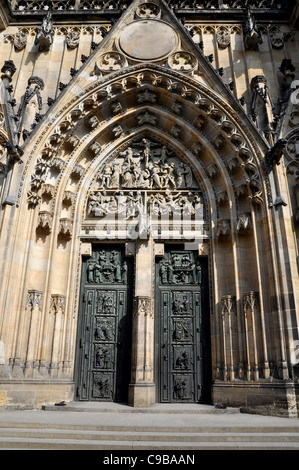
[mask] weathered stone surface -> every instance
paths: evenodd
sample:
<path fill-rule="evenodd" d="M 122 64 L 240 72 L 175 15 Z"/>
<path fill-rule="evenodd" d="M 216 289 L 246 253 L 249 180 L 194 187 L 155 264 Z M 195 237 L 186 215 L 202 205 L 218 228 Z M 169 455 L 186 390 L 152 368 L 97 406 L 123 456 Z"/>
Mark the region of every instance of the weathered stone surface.
<path fill-rule="evenodd" d="M 105 15 L 94 9 L 89 2 L 77 2 L 70 13 L 65 2 L 53 2 L 47 26 L 43 2 L 28 2 L 14 2 L 12 23 L 1 15 L 0 52 L 5 106 L 0 105 L 0 189 L 1 205 L 0 242 L 0 407 L 30 407 L 77 398 L 86 381 L 78 382 L 78 351 L 88 342 L 96 347 L 84 351 L 83 375 L 91 373 L 100 340 L 108 345 L 115 326 L 108 322 L 96 291 L 105 291 L 111 300 L 114 281 L 119 285 L 126 275 L 126 263 L 93 261 L 93 299 L 83 295 L 82 288 L 95 245 L 109 252 L 122 245 L 126 262 L 135 265 L 128 279 L 132 295 L 132 353 L 129 366 L 131 374 L 127 392 L 131 406 L 149 406 L 161 399 L 161 380 L 165 360 L 171 379 L 164 381 L 171 401 L 197 400 L 190 387 L 190 344 L 201 328 L 189 321 L 199 305 L 198 294 L 209 302 L 198 316 L 207 318 L 210 327 L 203 339 L 203 353 L 193 360 L 209 370 L 206 384 L 213 391 L 208 400 L 260 412 L 297 414 L 298 383 L 292 367 L 298 364 L 298 324 L 299 286 L 297 261 L 299 209 L 298 172 L 298 39 L 295 34 L 297 12 L 293 14 L 294 23 L 280 22 L 281 2 L 275 2 L 270 21 L 265 7 L 256 17 L 248 9 L 245 24 L 243 7 L 232 8 L 232 2 L 219 2 L 219 10 L 205 13 L 200 2 L 191 14 L 192 4 L 185 2 L 178 16 L 165 2 L 134 0 L 126 8 L 109 2 Z M 193 251 L 208 268 L 202 273 L 186 259 L 162 264 L 169 246 Z M 100 372 L 94 399 L 110 397 L 105 376 L 116 363 L 109 347 L 105 354 L 105 370 Z M 98 326 L 97 337 L 87 320 L 85 343 L 77 334 L 82 317 L 94 318 Z M 163 299 L 156 292 L 157 277 L 162 276 L 167 290 Z M 124 10 L 121 19 L 111 28 L 117 5 Z M 192 310 L 183 294 L 195 291 Z M 164 325 L 158 324 L 161 318 L 170 320 Z M 204 284 L 195 284 L 203 274 Z M 99 357 L 97 367 L 104 363 Z"/>
<path fill-rule="evenodd" d="M 156 60 L 169 55 L 177 44 L 177 37 L 175 32 L 172 27 L 167 24 L 154 20 L 143 20 L 141 21 L 132 23 L 126 26 L 121 33 L 119 42 L 122 50 L 128 55 L 136 59 L 145 60 Z"/>

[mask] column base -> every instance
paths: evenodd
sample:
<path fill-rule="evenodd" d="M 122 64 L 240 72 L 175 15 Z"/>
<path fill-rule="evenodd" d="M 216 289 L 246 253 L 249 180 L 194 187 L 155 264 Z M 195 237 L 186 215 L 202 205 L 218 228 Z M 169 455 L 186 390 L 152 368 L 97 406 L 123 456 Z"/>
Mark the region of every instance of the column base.
<path fill-rule="evenodd" d="M 156 401 L 156 388 L 155 384 L 151 383 L 143 383 L 141 384 L 129 384 L 129 388 L 128 405 L 135 407 L 149 407 L 154 405 Z"/>

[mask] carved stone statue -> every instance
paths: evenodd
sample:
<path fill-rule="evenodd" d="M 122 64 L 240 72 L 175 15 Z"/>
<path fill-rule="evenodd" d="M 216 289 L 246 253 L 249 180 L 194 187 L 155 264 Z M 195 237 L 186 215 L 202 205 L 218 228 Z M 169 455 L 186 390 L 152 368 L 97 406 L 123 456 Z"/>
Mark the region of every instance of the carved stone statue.
<path fill-rule="evenodd" d="M 49 51 L 51 44 L 52 46 L 53 40 L 53 27 L 52 16 L 50 12 L 48 12 L 44 19 L 43 18 L 42 24 L 38 29 L 37 34 L 35 40 L 35 44 L 39 46 L 39 51 Z"/>
<path fill-rule="evenodd" d="M 246 18 L 244 24 L 244 43 L 247 50 L 255 50 L 258 48 L 258 44 L 262 44 L 262 37 L 260 31 L 259 31 L 254 17 L 252 14 L 250 7 L 246 7 Z"/>
<path fill-rule="evenodd" d="M 44 83 L 42 79 L 36 76 L 33 76 L 29 78 L 27 87 L 23 98 L 18 111 L 17 115 L 20 122 L 20 129 L 23 129 L 23 131 L 30 133 L 34 127 L 34 123 L 37 114 L 41 111 L 42 107 L 42 97 L 41 93 L 44 87 Z"/>

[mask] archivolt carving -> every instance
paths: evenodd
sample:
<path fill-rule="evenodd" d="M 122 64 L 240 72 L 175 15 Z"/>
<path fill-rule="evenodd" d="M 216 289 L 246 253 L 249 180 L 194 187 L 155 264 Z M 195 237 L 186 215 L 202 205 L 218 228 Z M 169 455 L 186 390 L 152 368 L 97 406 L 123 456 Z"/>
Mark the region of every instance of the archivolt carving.
<path fill-rule="evenodd" d="M 286 168 L 288 173 L 293 174 L 294 174 L 294 171 L 298 172 L 299 168 L 299 131 L 295 130 L 289 134 L 286 138 L 285 156 L 286 158 Z"/>
<path fill-rule="evenodd" d="M 177 105 L 181 113 L 180 118 L 183 125 L 184 114 L 181 109 L 185 99 L 188 98 L 188 108 L 193 107 L 196 114 L 194 131 L 205 129 L 209 119 L 220 128 L 214 144 L 222 152 L 221 146 L 227 142 L 234 147 L 236 155 L 231 167 L 232 171 L 239 166 L 244 169 L 250 182 L 254 176 L 254 182 L 250 187 L 256 187 L 255 183 L 259 182 L 259 197 L 262 197 L 262 191 L 263 185 L 260 179 L 257 163 L 258 151 L 254 156 L 251 147 L 259 149 L 252 138 L 250 144 L 247 139 L 248 131 L 240 122 L 240 117 L 212 91 L 192 82 L 185 75 L 184 80 L 176 72 L 170 71 L 166 73 L 156 66 L 149 66 L 146 70 L 137 65 L 134 72 L 124 76 L 124 72 L 114 72 L 113 79 L 106 83 L 98 84 L 96 89 L 94 84 L 88 88 L 89 92 L 73 109 L 69 109 L 48 138 L 40 152 L 45 162 L 51 158 L 51 166 L 55 165 L 61 170 L 66 163 L 62 153 L 57 157 L 59 151 L 64 143 L 72 150 L 78 154 L 78 149 L 82 144 L 76 135 L 79 127 L 83 121 L 88 122 L 90 135 L 96 136 L 99 131 L 109 125 L 109 120 L 102 121 L 100 115 L 95 115 L 93 110 L 98 109 L 108 100 L 117 104 L 120 94 L 134 91 L 136 95 L 136 104 L 150 103 L 145 110 L 136 114 L 136 123 L 157 126 L 158 122 L 157 118 L 162 111 L 151 110 L 151 106 L 156 106 L 160 91 L 172 92 L 174 119 L 177 120 Z M 125 135 L 126 128 L 122 127 L 123 111 L 115 113 L 111 107 L 111 117 L 115 116 L 120 119 L 111 128 L 115 137 L 120 137 Z M 95 159 L 103 149 L 103 145 L 95 141 L 88 146 Z M 169 131 L 174 136 L 185 139 L 185 133 L 180 132 L 182 128 L 181 124 L 176 123 Z M 191 149 L 199 158 L 204 150 L 202 142 L 197 142 Z M 38 201 L 39 184 L 30 188 L 30 200 Z M 212 178 L 215 174 L 210 163 L 208 173 Z M 86 167 L 81 165 L 81 171 L 77 173 L 78 177 L 82 175 Z M 191 130 L 193 124 L 188 122 L 187 127 Z M 257 200 L 255 191 L 253 195 Z M 83 139 L 87 142 L 87 136 Z"/>
<path fill-rule="evenodd" d="M 69 240 L 71 238 L 73 229 L 73 221 L 68 218 L 61 218 L 59 222 L 59 232 L 58 236 L 63 239 Z"/>

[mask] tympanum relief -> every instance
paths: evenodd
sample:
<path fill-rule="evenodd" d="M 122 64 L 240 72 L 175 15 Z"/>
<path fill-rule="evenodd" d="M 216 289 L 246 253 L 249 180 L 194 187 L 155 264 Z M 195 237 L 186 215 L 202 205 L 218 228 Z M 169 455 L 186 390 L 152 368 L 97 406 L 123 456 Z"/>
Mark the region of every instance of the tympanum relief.
<path fill-rule="evenodd" d="M 144 138 L 137 142 L 133 143 L 123 151 L 119 152 L 114 160 L 105 162 L 99 172 L 97 181 L 90 193 L 87 206 L 86 217 L 109 220 L 116 216 L 124 221 L 138 219 L 140 224 L 148 222 L 148 217 L 173 219 L 186 217 L 190 220 L 203 220 L 203 197 L 197 183 L 190 164 L 179 159 L 172 150 L 165 145 Z"/>

